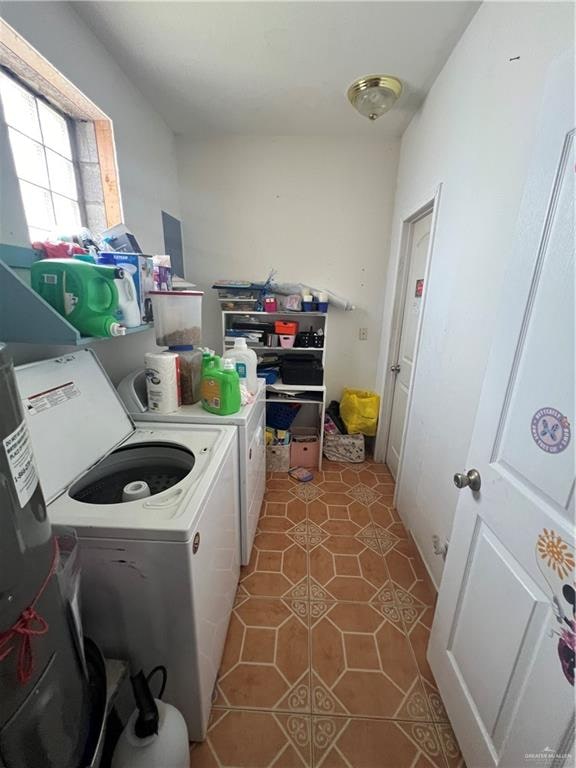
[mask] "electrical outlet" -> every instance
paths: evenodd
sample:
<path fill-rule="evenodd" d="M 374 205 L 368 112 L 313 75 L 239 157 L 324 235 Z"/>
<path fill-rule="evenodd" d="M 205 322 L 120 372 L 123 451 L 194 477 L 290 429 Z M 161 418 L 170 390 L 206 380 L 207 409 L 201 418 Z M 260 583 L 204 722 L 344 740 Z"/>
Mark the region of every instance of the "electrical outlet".
<path fill-rule="evenodd" d="M 359 328 L 359 340 L 362 341 L 366 341 L 368 338 L 368 329 L 366 328 Z"/>

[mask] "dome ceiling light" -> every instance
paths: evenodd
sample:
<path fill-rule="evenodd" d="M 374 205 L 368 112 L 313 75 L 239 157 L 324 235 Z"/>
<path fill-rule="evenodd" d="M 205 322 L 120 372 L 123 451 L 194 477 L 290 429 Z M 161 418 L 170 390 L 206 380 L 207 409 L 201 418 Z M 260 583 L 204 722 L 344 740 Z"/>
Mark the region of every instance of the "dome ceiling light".
<path fill-rule="evenodd" d="M 350 86 L 347 93 L 349 101 L 359 113 L 370 120 L 374 121 L 393 107 L 402 91 L 402 82 L 395 77 L 387 75 L 370 75 L 358 79 Z"/>

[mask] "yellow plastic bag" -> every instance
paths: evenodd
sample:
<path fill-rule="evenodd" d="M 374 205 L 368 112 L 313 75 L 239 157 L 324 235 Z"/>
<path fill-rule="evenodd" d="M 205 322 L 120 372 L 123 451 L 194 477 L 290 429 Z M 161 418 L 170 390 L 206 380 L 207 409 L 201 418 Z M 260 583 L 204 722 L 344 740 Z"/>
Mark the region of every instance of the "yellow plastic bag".
<path fill-rule="evenodd" d="M 340 414 L 345 424 L 349 434 L 361 433 L 368 436 L 376 436 L 379 412 L 380 397 L 375 392 L 353 389 L 344 389 L 340 405 Z"/>

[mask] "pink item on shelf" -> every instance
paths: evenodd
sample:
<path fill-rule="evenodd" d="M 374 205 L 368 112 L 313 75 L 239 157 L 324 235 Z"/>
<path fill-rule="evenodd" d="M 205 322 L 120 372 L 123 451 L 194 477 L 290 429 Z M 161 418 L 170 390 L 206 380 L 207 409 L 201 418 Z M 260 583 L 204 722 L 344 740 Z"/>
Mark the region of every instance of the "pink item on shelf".
<path fill-rule="evenodd" d="M 41 259 L 60 259 L 58 258 L 68 259 L 78 254 L 87 254 L 86 250 L 74 243 L 61 241 L 55 242 L 44 241 L 44 242 L 36 241 L 32 243 L 32 248 L 37 251 L 41 252 Z"/>
<path fill-rule="evenodd" d="M 280 346 L 283 348 L 293 348 L 295 340 L 295 335 L 279 335 Z"/>

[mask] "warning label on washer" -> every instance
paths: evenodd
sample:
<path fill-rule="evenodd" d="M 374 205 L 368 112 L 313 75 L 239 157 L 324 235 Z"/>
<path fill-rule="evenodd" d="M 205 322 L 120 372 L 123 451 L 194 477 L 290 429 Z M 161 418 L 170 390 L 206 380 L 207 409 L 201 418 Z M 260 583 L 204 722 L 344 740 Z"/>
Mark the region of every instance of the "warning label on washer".
<path fill-rule="evenodd" d="M 21 425 L 2 441 L 21 508 L 27 504 L 36 489 L 38 482 L 38 476 L 34 460 L 30 435 L 25 420 Z"/>
<path fill-rule="evenodd" d="M 32 415 L 39 413 L 53 407 L 63 404 L 76 397 L 81 393 L 73 381 L 67 383 L 33 395 L 23 401 L 24 406 L 27 412 Z"/>

